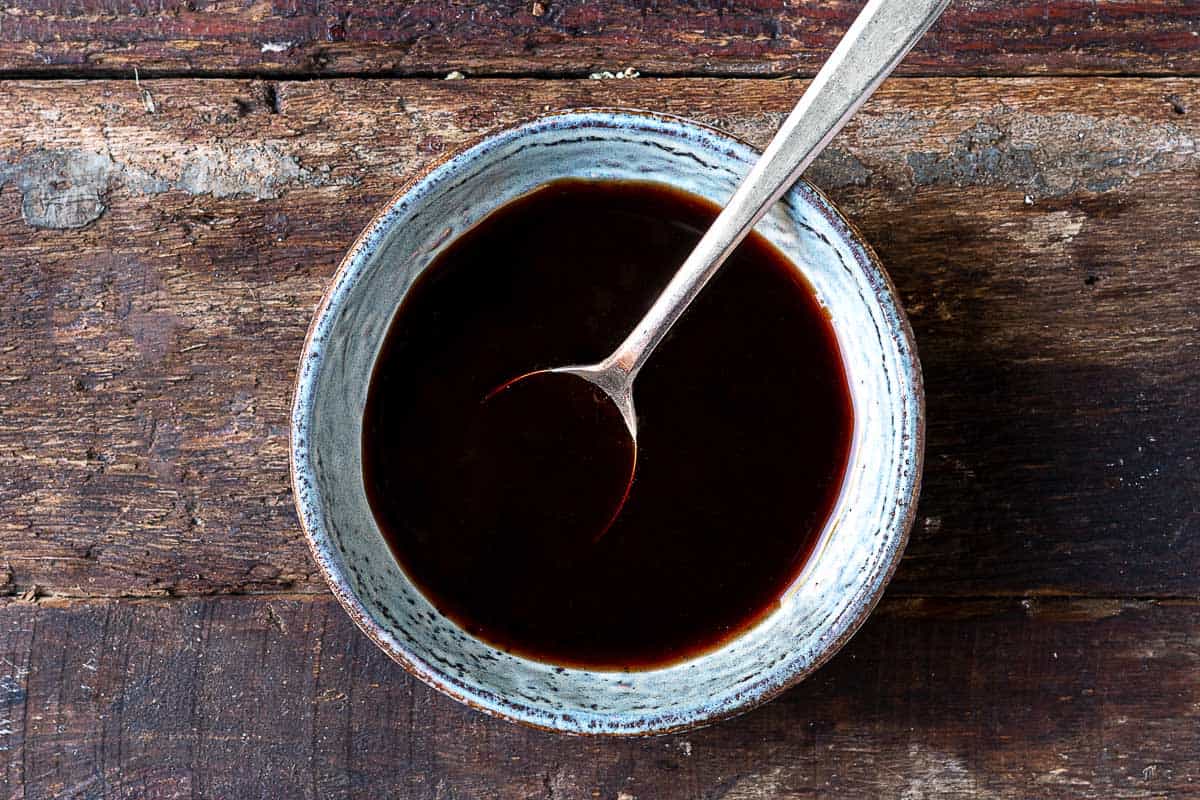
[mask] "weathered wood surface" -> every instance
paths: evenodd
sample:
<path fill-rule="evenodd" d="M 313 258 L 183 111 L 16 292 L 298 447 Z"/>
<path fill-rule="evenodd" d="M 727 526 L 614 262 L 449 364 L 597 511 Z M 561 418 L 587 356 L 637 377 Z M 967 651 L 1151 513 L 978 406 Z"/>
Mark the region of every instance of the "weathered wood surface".
<path fill-rule="evenodd" d="M 856 638 L 815 677 L 766 706 L 718 726 L 671 737 L 619 742 L 575 739 L 536 732 L 482 716 L 416 683 L 361 636 L 331 598 L 243 598 L 0 605 L 0 796 L 7 798 L 464 798 L 790 800 L 801 798 L 1177 798 L 1198 796 L 1200 736 L 1200 642 L 1196 605 L 1111 601 L 887 601 Z"/>
<path fill-rule="evenodd" d="M 342 253 L 374 211 L 418 166 L 475 135 L 545 109 L 601 103 L 646 106 L 695 116 L 763 143 L 801 88 L 783 81 L 333 81 L 281 83 L 169 81 L 7 84 L 0 118 L 0 584 L 7 593 L 101 596 L 273 591 L 324 592 L 294 517 L 287 475 L 287 418 L 294 367 L 310 315 Z M 928 390 L 927 469 L 918 522 L 892 596 L 1054 595 L 1196 597 L 1200 590 L 1200 358 L 1200 155 L 1200 83 L 1190 80 L 992 80 L 909 79 L 890 82 L 811 172 L 862 228 L 890 268 L 916 329 Z"/>
<path fill-rule="evenodd" d="M 662 75 L 813 74 L 861 6 L 861 0 L 619 0 L 493 0 L 464 4 L 433 0 L 413 0 L 396 4 L 341 0 L 318 2 L 311 0 L 163 0 L 151 4 L 137 0 L 16 0 L 0 7 L 0 71 L 26 74 L 129 75 L 136 66 L 143 75 L 171 73 L 242 75 L 437 74 L 448 72 L 576 75 L 630 66 Z M 1200 71 L 1200 6 L 1193 0 L 958 0 L 900 69 L 906 74 L 1194 74 Z"/>

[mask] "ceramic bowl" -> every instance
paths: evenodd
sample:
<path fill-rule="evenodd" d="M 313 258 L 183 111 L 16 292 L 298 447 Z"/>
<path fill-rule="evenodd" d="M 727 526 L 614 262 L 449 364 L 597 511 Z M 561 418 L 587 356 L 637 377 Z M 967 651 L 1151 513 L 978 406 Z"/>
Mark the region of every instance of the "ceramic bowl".
<path fill-rule="evenodd" d="M 565 177 L 664 182 L 722 204 L 758 155 L 754 149 L 724 133 L 683 119 L 625 110 L 587 110 L 548 116 L 495 135 L 428 168 L 409 183 L 368 226 L 346 256 L 316 314 L 300 361 L 292 420 L 291 460 L 296 505 L 315 558 L 336 597 L 354 620 L 384 651 L 422 681 L 481 711 L 535 727 L 579 734 L 641 735 L 681 730 L 742 712 L 803 679 L 839 649 L 869 615 L 901 555 L 914 512 L 923 452 L 923 391 L 911 332 L 888 278 L 868 246 L 824 196 L 807 183 L 799 182 L 757 227 L 760 232 L 793 261 L 831 314 L 852 389 L 855 423 L 851 460 L 839 501 L 807 566 L 772 615 L 715 651 L 673 666 L 630 673 L 558 667 L 509 654 L 476 639 L 437 612 L 398 566 L 375 524 L 363 486 L 360 446 L 362 415 L 373 363 L 390 321 L 408 289 L 446 244 L 498 207 L 552 180 Z"/>

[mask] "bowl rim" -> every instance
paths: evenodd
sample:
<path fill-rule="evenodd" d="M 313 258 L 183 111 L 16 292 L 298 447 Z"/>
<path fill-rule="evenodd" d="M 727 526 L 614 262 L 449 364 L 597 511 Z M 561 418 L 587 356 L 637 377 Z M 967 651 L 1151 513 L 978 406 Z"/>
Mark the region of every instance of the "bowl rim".
<path fill-rule="evenodd" d="M 910 388 L 915 429 L 903 455 L 912 459 L 911 480 L 901 487 L 900 496 L 909 502 L 899 522 L 899 537 L 876 582 L 837 637 L 829 642 L 808 665 L 799 666 L 770 685 L 754 684 L 725 706 L 698 706 L 670 716 L 647 714 L 634 723 L 608 727 L 574 728 L 543 722 L 547 715 L 512 699 L 466 687 L 415 655 L 384 630 L 361 601 L 331 556 L 333 543 L 307 502 L 302 483 L 317 484 L 307 471 L 308 399 L 313 393 L 310 364 L 317 332 L 330 316 L 338 290 L 379 234 L 385 231 L 403 200 L 447 165 L 492 141 L 520 136 L 557 123 L 575 122 L 580 127 L 597 126 L 612 127 L 614 117 L 651 126 L 672 126 L 692 129 L 760 155 L 761 149 L 726 131 L 679 115 L 626 107 L 586 106 L 533 115 L 518 122 L 474 136 L 460 146 L 443 153 L 418 167 L 365 225 L 328 280 L 307 329 L 294 382 L 289 429 L 289 472 L 294 504 L 309 551 L 335 598 L 360 630 L 407 673 L 440 692 L 480 712 L 538 730 L 572 735 L 627 738 L 670 734 L 701 727 L 748 712 L 792 688 L 825 664 L 854 636 L 876 607 L 903 556 L 915 518 L 923 475 L 926 426 L 926 406 L 922 371 L 912 328 L 891 279 L 869 242 L 822 191 L 802 177 L 787 193 L 802 187 L 816 209 L 851 247 L 858 267 L 869 275 L 873 296 L 894 311 L 895 326 L 887 331 L 898 344 L 908 380 L 900 384 Z"/>

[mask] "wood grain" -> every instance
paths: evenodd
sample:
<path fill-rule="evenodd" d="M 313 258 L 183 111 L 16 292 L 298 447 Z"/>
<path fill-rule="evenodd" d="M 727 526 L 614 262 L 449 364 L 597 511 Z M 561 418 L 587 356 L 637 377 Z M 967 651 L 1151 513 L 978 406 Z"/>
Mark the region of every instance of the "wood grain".
<path fill-rule="evenodd" d="M 373 647 L 330 598 L 278 597 L 8 605 L 0 610 L 0 796 L 35 798 L 463 798 L 791 800 L 795 798 L 1155 798 L 1196 796 L 1200 687 L 1193 678 L 1200 653 L 1196 605 L 1123 601 L 886 601 L 856 638 L 816 676 L 767 706 L 718 726 L 677 736 L 616 742 L 569 738 L 531 731 L 475 713 L 417 683 Z"/>
<path fill-rule="evenodd" d="M 0 70 L 10 74 L 115 75 L 181 73 L 200 75 L 441 75 L 456 69 L 473 74 L 580 75 L 630 66 L 662 75 L 769 75 L 814 73 L 862 5 L 861 0 L 618 0 L 490 0 L 467 4 L 430 0 L 412 0 L 397 4 L 344 0 L 317 3 L 313 0 L 164 0 L 152 4 L 136 0 L 14 0 L 0 12 Z M 959 0 L 900 69 L 907 75 L 1021 74 L 1194 74 L 1200 71 L 1200 6 L 1191 0 Z"/>
<path fill-rule="evenodd" d="M 0 590 L 80 597 L 274 591 L 323 592 L 294 516 L 287 478 L 287 418 L 294 367 L 310 315 L 342 253 L 379 205 L 426 161 L 484 132 L 545 109 L 598 104 L 645 106 L 696 117 L 763 144 L 802 87 L 784 81 L 332 81 L 279 83 L 170 80 L 158 82 L 8 83 L 0 123 Z M 889 83 L 811 171 L 880 251 L 911 314 L 926 375 L 929 433 L 925 487 L 916 528 L 892 590 L 915 596 L 1052 595 L 1195 597 L 1200 591 L 1200 420 L 1194 412 L 1200 400 L 1200 206 L 1197 113 L 1200 85 L 1194 80 L 907 79 Z"/>

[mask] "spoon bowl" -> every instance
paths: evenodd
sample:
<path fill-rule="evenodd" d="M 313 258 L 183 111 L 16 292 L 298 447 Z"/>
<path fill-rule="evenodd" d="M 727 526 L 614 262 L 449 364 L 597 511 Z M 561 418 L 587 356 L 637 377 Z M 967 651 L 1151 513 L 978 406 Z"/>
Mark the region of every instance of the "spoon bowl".
<path fill-rule="evenodd" d="M 504 464 L 490 467 L 483 476 L 483 490 L 501 495 L 503 503 L 510 504 L 513 496 L 530 498 L 522 516 L 545 516 L 557 507 L 565 518 L 546 520 L 565 537 L 584 532 L 590 545 L 599 542 L 615 523 L 630 496 L 636 472 L 637 442 L 630 384 L 616 384 L 623 372 L 585 367 L 566 367 L 525 373 L 493 389 L 484 397 L 481 412 L 485 442 L 476 441 L 471 449 L 478 453 L 498 453 Z M 555 505 L 547 509 L 541 499 L 547 493 L 572 500 L 568 511 Z M 608 386 L 623 394 L 623 402 L 610 393 Z"/>

